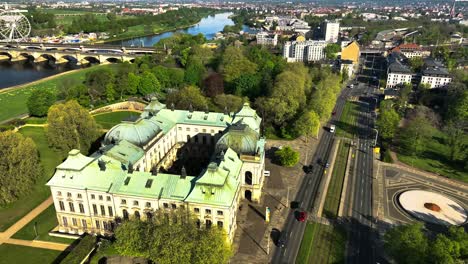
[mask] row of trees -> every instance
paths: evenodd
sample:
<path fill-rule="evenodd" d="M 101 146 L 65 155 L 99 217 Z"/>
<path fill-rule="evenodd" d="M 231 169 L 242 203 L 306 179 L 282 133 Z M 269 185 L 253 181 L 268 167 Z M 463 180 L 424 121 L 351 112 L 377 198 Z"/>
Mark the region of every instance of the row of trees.
<path fill-rule="evenodd" d="M 425 263 L 450 264 L 461 263 L 468 258 L 468 236 L 463 227 L 459 227 L 453 226 L 449 228 L 448 232 L 439 234 L 432 238 L 428 232 L 423 227 L 421 223 L 416 224 L 397 226 L 387 232 L 384 237 L 385 243 L 385 247 L 390 255 L 400 264 L 412 264 Z"/>
<path fill-rule="evenodd" d="M 196 219 L 183 209 L 179 209 L 171 212 L 156 211 L 152 218 L 145 221 L 137 219 L 132 219 L 124 222 L 118 226 L 115 232 L 115 242 L 114 246 L 119 254 L 127 256 L 137 256 L 146 258 L 160 264 L 171 263 L 227 263 L 232 254 L 232 252 L 223 229 L 215 227 L 200 228 Z"/>

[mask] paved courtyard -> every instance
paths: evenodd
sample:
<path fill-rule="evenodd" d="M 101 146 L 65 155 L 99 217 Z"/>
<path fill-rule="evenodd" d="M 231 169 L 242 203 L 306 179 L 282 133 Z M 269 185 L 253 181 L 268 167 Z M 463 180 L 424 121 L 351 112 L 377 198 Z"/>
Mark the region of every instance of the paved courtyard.
<path fill-rule="evenodd" d="M 270 238 L 272 229 L 281 229 L 287 216 L 288 204 L 293 201 L 304 173 L 303 168 L 304 164 L 309 164 L 318 142 L 317 139 L 310 140 L 306 143 L 303 139 L 299 139 L 292 141 L 281 141 L 269 140 L 267 145 L 266 170 L 269 170 L 271 176 L 266 178 L 262 193 L 262 198 L 260 204 L 243 201 L 241 206 L 238 210 L 237 221 L 238 225 L 233 245 L 235 254 L 230 263 L 268 263 L 275 246 Z M 293 168 L 285 168 L 273 163 L 271 159 L 275 150 L 279 147 L 290 145 L 294 149 L 300 151 L 301 155 L 300 162 Z M 265 219 L 266 207 L 270 207 L 271 215 L 270 222 L 266 224 Z"/>

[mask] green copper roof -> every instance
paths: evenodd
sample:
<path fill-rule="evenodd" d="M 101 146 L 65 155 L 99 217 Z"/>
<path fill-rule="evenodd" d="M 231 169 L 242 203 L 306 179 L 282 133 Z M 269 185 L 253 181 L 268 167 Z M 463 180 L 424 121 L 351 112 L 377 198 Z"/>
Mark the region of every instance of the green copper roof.
<path fill-rule="evenodd" d="M 61 164 L 56 168 L 58 169 L 80 171 L 95 159 L 82 155 L 79 150 L 75 149 L 74 149 L 69 152 L 69 155 L 67 159 Z"/>
<path fill-rule="evenodd" d="M 112 193 L 157 199 L 162 198 L 183 201 L 191 191 L 195 177 L 188 176 L 182 179 L 180 175 L 162 174 L 152 175 L 152 173 L 135 171 L 116 182 L 111 191 Z"/>
<path fill-rule="evenodd" d="M 144 108 L 144 112 L 142 113 L 141 117 L 144 118 L 156 115 L 161 109 L 165 109 L 166 107 L 166 105 L 161 103 L 156 99 L 158 98 L 152 98 L 151 102 Z"/>
<path fill-rule="evenodd" d="M 167 129 L 168 130 L 176 124 L 183 124 L 202 125 L 224 127 L 231 123 L 232 119 L 229 115 L 226 115 L 222 113 L 195 111 L 181 110 L 161 109 L 157 115 L 150 119 L 157 121 L 159 126 L 168 126 L 164 128 L 162 127 L 163 131 Z"/>
<path fill-rule="evenodd" d="M 134 164 L 141 159 L 144 155 L 145 154 L 143 150 L 139 147 L 131 143 L 126 140 L 121 140 L 123 141 L 118 142 L 107 150 L 106 152 L 105 150 L 105 155 L 114 159 L 126 165 L 131 164 L 129 163 Z"/>
<path fill-rule="evenodd" d="M 186 199 L 187 202 L 207 204 L 229 207 L 233 203 L 235 198 L 237 189 L 240 183 L 239 174 L 243 163 L 232 149 L 229 148 L 217 163 L 211 163 L 205 172 L 200 177 L 196 179 L 194 188 Z"/>
<path fill-rule="evenodd" d="M 224 134 L 218 141 L 215 148 L 219 151 L 229 148 L 233 149 L 236 153 L 243 154 L 255 154 L 257 151 L 257 142 L 259 138 L 259 134 L 253 130 L 248 125 L 239 123 L 232 124 Z"/>
<path fill-rule="evenodd" d="M 249 126 L 255 131 L 259 133 L 260 131 L 261 118 L 257 115 L 256 111 L 250 107 L 249 103 L 244 103 L 243 107 L 242 108 L 239 112 L 235 114 L 234 118 L 231 123 L 236 123 L 240 121 L 240 122 Z"/>
<path fill-rule="evenodd" d="M 112 128 L 107 132 L 104 140 L 105 144 L 111 144 L 114 142 L 119 142 L 123 140 L 126 140 L 131 143 L 138 146 L 143 146 L 156 136 L 161 130 L 156 122 L 150 119 L 139 118 L 138 120 L 134 121 L 125 121 L 117 125 Z"/>

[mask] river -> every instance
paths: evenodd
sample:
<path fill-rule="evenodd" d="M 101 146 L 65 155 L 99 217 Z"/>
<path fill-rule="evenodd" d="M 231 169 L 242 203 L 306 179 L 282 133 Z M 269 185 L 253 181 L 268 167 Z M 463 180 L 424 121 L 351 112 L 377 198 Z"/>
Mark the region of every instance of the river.
<path fill-rule="evenodd" d="M 41 79 L 58 73 L 77 68 L 79 66 L 67 64 L 56 66 L 52 64 L 46 63 L 16 62 L 12 63 L 8 61 L 0 61 L 0 89 L 22 84 Z M 160 40 L 171 36 L 176 32 L 181 32 L 195 35 L 200 33 L 204 34 L 207 39 L 213 39 L 216 33 L 222 30 L 226 25 L 234 25 L 233 21 L 228 17 L 233 13 L 222 13 L 210 16 L 204 18 L 197 24 L 186 29 L 173 31 L 149 36 L 136 38 L 129 40 L 118 41 L 117 43 L 108 43 L 111 44 L 121 44 L 125 46 L 129 46 L 133 45 L 138 46 L 151 46 Z M 248 27 L 244 26 L 243 29 L 248 32 L 249 31 Z"/>

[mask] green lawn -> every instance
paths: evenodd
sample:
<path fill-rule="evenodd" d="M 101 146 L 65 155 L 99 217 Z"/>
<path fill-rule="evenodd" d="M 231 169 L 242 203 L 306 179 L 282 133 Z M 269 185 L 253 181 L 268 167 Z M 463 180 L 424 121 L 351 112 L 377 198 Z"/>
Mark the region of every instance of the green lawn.
<path fill-rule="evenodd" d="M 342 116 L 341 114 L 340 119 L 337 124 L 337 128 L 336 133 L 337 135 L 342 137 L 353 138 L 353 135 L 357 133 L 356 132 L 357 127 L 355 125 L 357 114 L 359 110 L 359 107 L 358 102 L 355 102 L 347 101 L 343 109 Z"/>
<path fill-rule="evenodd" d="M 109 129 L 118 124 L 123 120 L 128 117 L 131 116 L 139 116 L 140 114 L 139 112 L 129 111 L 116 111 L 118 112 L 114 112 L 99 114 L 95 115 L 94 117 L 96 121 L 101 127 L 105 129 Z"/>
<path fill-rule="evenodd" d="M 26 85 L 21 88 L 3 92 L 0 91 L 0 105 L 2 105 L 2 109 L 0 111 L 0 122 L 20 115 L 29 113 L 26 104 L 26 103 L 31 93 L 34 89 L 46 89 L 51 90 L 55 92 L 59 90 L 57 87 L 61 85 L 65 80 L 70 80 L 72 84 L 77 84 L 82 82 L 85 78 L 86 72 L 94 71 L 98 67 L 91 67 L 77 71 L 53 78 L 48 80 L 40 81 L 34 84 Z M 109 67 L 113 65 L 106 65 L 104 66 L 98 66 L 101 67 Z"/>
<path fill-rule="evenodd" d="M 12 236 L 13 238 L 27 240 L 39 240 L 55 242 L 70 244 L 73 243 L 74 239 L 70 239 L 58 237 L 49 236 L 48 232 L 58 225 L 54 205 L 51 205 L 34 219 L 20 230 Z M 36 222 L 36 226 L 38 235 L 37 238 L 34 228 Z"/>
<path fill-rule="evenodd" d="M 451 178 L 463 181 L 468 183 L 468 171 L 463 166 L 463 164 L 451 162 L 449 159 L 449 154 L 450 152 L 449 147 L 445 142 L 446 135 L 443 132 L 436 130 L 431 138 L 425 143 L 423 152 L 417 156 L 413 156 L 402 151 L 398 155 L 398 159 L 402 162 L 414 167 L 442 175 Z M 465 145 L 468 144 L 468 137 L 465 133 L 464 138 Z"/>
<path fill-rule="evenodd" d="M 29 117 L 23 120 L 27 123 L 25 124 L 46 124 L 47 122 L 47 117 Z"/>
<path fill-rule="evenodd" d="M 308 222 L 301 244 L 300 250 L 296 262 L 301 264 L 310 263 L 344 263 L 346 240 L 346 233 L 342 228 L 331 225 L 325 225 L 317 223 Z"/>
<path fill-rule="evenodd" d="M 296 263 L 300 264 L 304 264 L 308 263 L 309 258 L 311 250 L 313 239 L 314 241 L 314 229 L 315 225 L 311 222 L 307 222 L 307 223 L 302 240 L 296 260 Z"/>
<path fill-rule="evenodd" d="M 62 256 L 59 256 L 63 253 L 60 251 L 51 250 L 29 247 L 16 245 L 6 244 L 2 244 L 0 247 L 0 264 L 12 264 L 17 263 L 26 264 L 41 263 L 39 264 L 59 263 Z"/>
<path fill-rule="evenodd" d="M 27 195 L 12 203 L 7 206 L 0 209 L 0 232 L 6 230 L 11 225 L 22 217 L 50 196 L 50 188 L 44 185 L 53 174 L 56 166 L 61 163 L 61 159 L 58 154 L 49 148 L 43 127 L 24 127 L 19 132 L 26 136 L 31 137 L 35 142 L 40 154 L 41 163 L 44 169 L 43 175 L 38 180 L 35 186 L 31 186 L 31 192 Z"/>
<path fill-rule="evenodd" d="M 332 174 L 330 183 L 325 200 L 323 214 L 329 218 L 336 218 L 338 211 L 340 203 L 341 195 L 344 179 L 347 162 L 348 156 L 349 147 L 349 143 L 341 141 L 338 150 Z"/>

